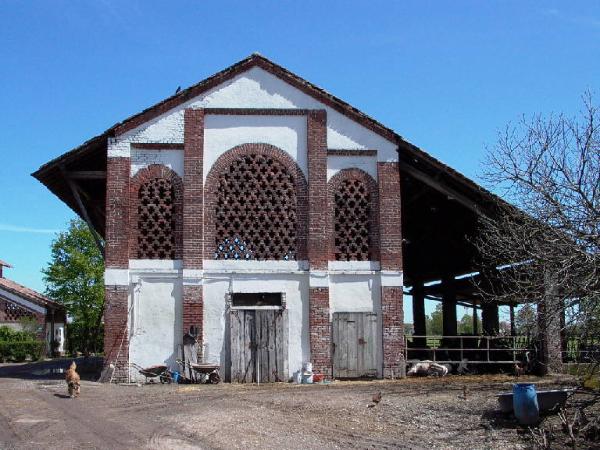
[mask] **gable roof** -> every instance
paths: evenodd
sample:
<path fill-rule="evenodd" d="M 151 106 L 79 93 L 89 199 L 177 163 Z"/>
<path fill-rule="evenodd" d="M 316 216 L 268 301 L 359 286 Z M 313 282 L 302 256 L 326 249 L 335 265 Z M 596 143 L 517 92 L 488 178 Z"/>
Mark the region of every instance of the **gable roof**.
<path fill-rule="evenodd" d="M 351 105 L 257 53 L 248 57 L 184 90 L 114 125 L 99 135 L 92 138 L 79 146 L 41 166 L 32 176 L 41 182 L 78 214 L 82 216 L 78 202 L 65 179 L 65 168 L 72 166 L 77 170 L 86 165 L 86 170 L 106 171 L 106 151 L 108 139 L 125 133 L 161 115 L 254 67 L 259 67 L 386 139 L 397 144 L 400 161 L 424 177 L 422 181 L 435 180 L 435 185 L 447 183 L 451 193 L 472 209 L 486 210 L 500 199 L 474 182 L 405 140 L 397 133 Z M 93 227 L 102 235 L 104 234 L 104 199 L 97 198 L 95 203 L 102 203 L 98 211 L 88 211 Z M 90 207 L 92 202 L 88 199 L 87 203 Z"/>
<path fill-rule="evenodd" d="M 46 307 L 50 307 L 54 309 L 63 309 L 64 306 L 35 291 L 12 280 L 5 278 L 0 278 L 0 295 L 2 290 L 3 290 L 40 306 Z"/>

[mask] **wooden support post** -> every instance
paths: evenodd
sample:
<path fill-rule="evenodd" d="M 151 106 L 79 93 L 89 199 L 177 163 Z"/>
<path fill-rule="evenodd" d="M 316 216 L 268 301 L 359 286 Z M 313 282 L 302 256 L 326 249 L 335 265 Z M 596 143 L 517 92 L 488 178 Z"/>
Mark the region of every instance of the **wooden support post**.
<path fill-rule="evenodd" d="M 511 336 L 516 336 L 515 316 L 514 311 L 514 306 L 512 303 L 509 308 L 510 314 L 510 330 Z"/>
<path fill-rule="evenodd" d="M 442 305 L 443 321 L 443 336 L 457 336 L 457 327 L 456 296 L 454 282 L 454 278 L 450 276 L 442 279 L 443 295 Z"/>
<path fill-rule="evenodd" d="M 477 308 L 475 302 L 473 304 L 472 329 L 473 335 L 477 335 L 479 331 L 478 328 L 478 323 Z"/>
<path fill-rule="evenodd" d="M 422 280 L 416 280 L 413 285 L 411 292 L 413 309 L 413 318 L 414 336 L 424 336 L 427 334 L 426 327 L 426 321 L 425 306 L 424 302 L 425 298 L 424 293 L 424 288 Z M 423 348 L 426 344 L 425 338 L 413 338 L 413 345 L 418 348 Z"/>
<path fill-rule="evenodd" d="M 482 323 L 483 333 L 488 336 L 496 335 L 499 330 L 499 318 L 498 305 L 490 303 L 483 303 L 482 308 Z"/>
<path fill-rule="evenodd" d="M 76 201 L 80 213 L 87 225 L 103 258 L 105 257 L 104 247 L 101 242 L 100 238 L 93 226 L 86 208 L 81 198 L 78 187 L 71 177 L 70 178 L 63 165 L 61 167 L 61 171 Z"/>

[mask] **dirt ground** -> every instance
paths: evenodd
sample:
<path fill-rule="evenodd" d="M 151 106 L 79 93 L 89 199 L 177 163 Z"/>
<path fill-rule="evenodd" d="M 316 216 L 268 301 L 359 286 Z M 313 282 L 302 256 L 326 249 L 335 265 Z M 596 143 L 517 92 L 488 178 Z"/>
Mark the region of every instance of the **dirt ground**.
<path fill-rule="evenodd" d="M 87 449 L 91 448 L 112 449 L 193 449 L 228 449 L 395 448 L 419 449 L 432 448 L 488 449 L 531 448 L 529 433 L 498 413 L 495 393 L 510 390 L 515 379 L 507 376 L 450 377 L 409 379 L 395 381 L 335 382 L 329 385 L 294 385 L 290 384 L 254 385 L 109 385 L 83 381 L 81 399 L 66 398 L 66 384 L 60 379 L 38 379 L 0 378 L 0 448 L 5 449 Z M 564 380 L 535 378 L 535 382 L 546 387 L 566 386 Z M 377 405 L 372 402 L 373 395 L 381 392 L 381 400 Z"/>

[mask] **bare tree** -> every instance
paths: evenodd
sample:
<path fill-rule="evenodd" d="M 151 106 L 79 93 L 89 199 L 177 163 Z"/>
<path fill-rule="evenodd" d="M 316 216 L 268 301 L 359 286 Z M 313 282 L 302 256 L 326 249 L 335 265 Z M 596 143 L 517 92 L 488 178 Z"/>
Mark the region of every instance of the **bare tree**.
<path fill-rule="evenodd" d="M 571 118 L 561 114 L 548 117 L 538 116 L 523 119 L 515 125 L 509 125 L 500 133 L 496 144 L 488 150 L 484 176 L 489 185 L 510 203 L 498 202 L 497 213 L 483 218 L 481 222 L 482 228 L 477 244 L 485 266 L 493 269 L 489 275 L 494 283 L 485 283 L 485 296 L 494 300 L 522 303 L 526 301 L 538 303 L 538 314 L 557 317 L 567 311 L 566 319 L 561 318 L 560 328 L 576 329 L 581 337 L 600 337 L 600 257 L 600 112 L 590 93 L 583 95 L 583 109 L 577 117 Z M 555 327 L 551 329 L 538 329 L 542 333 L 556 333 L 561 331 Z"/>

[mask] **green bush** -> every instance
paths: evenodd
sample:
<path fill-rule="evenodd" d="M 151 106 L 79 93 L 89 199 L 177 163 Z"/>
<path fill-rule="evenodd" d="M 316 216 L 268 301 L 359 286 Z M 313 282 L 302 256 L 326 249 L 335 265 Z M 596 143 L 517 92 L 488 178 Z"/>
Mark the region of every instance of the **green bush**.
<path fill-rule="evenodd" d="M 18 331 L 6 326 L 0 326 L 0 361 L 13 361 L 20 362 L 26 360 L 28 357 L 34 360 L 40 359 L 44 351 L 45 343 L 37 339 L 35 333 L 27 331 Z"/>
<path fill-rule="evenodd" d="M 25 361 L 28 357 L 33 360 L 37 360 L 41 358 L 44 350 L 44 343 L 38 340 L 18 341 L 11 341 L 9 342 L 0 340 L 0 360 L 5 361 L 9 361 L 20 362 Z"/>

